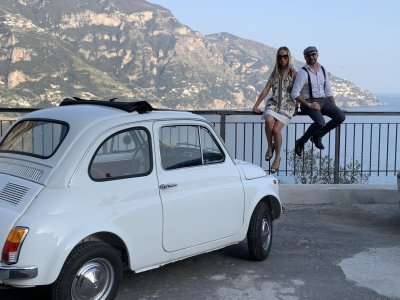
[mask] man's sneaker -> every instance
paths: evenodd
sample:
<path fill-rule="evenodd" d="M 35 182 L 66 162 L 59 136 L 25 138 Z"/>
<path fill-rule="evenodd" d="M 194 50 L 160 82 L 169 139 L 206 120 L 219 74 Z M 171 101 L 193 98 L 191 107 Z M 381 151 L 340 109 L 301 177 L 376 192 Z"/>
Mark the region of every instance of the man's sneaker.
<path fill-rule="evenodd" d="M 324 146 L 321 141 L 321 137 L 318 137 L 314 135 L 314 137 L 313 135 L 310 139 L 310 141 L 314 143 L 315 147 L 321 150 L 325 149 L 324 148 Z"/>
<path fill-rule="evenodd" d="M 295 143 L 295 151 L 296 155 L 301 156 L 302 156 L 302 154 L 304 147 L 304 142 L 300 141 L 301 140 L 296 140 Z"/>

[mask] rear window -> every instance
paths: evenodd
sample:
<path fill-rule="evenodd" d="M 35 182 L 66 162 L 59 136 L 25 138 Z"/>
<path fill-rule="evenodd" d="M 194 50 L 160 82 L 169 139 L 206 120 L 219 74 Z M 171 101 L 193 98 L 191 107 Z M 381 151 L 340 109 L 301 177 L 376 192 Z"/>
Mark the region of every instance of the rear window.
<path fill-rule="evenodd" d="M 9 152 L 23 154 L 43 158 L 49 158 L 54 154 L 64 139 L 68 131 L 68 126 L 64 123 L 51 120 L 23 120 L 12 127 L 12 128 L 5 137 L 0 144 L 0 152 Z"/>

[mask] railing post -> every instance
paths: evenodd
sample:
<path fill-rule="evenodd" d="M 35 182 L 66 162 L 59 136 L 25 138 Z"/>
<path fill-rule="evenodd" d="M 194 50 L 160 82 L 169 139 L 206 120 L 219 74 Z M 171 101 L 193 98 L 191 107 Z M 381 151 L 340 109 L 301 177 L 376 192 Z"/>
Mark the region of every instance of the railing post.
<path fill-rule="evenodd" d="M 221 114 L 221 120 L 220 127 L 221 125 L 220 131 L 220 135 L 223 140 L 224 141 L 225 141 L 226 127 L 226 115 L 223 111 Z"/>
<path fill-rule="evenodd" d="M 339 179 L 340 161 L 340 127 L 342 126 L 338 126 L 335 130 L 335 148 L 334 167 L 334 183 L 337 184 L 339 183 Z"/>

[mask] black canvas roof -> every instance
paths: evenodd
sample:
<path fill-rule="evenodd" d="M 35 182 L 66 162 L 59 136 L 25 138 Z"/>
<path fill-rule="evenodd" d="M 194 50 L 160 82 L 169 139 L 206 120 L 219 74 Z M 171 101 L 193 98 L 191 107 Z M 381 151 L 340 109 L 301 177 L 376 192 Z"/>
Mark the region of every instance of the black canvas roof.
<path fill-rule="evenodd" d="M 75 105 L 79 105 L 83 104 L 88 105 L 98 105 L 102 106 L 111 107 L 123 110 L 127 112 L 137 112 L 140 114 L 148 112 L 153 110 L 152 106 L 148 102 L 144 101 L 140 101 L 126 102 L 115 101 L 115 98 L 108 101 L 100 100 L 91 100 L 83 99 L 76 97 L 71 98 L 66 98 L 58 105 L 60 106 Z"/>

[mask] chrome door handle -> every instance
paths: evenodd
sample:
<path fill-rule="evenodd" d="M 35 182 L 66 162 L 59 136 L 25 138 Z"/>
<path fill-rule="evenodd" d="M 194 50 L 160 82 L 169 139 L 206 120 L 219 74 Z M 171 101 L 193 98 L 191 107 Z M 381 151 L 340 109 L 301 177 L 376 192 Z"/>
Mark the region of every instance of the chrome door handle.
<path fill-rule="evenodd" d="M 161 189 L 165 189 L 177 186 L 177 184 L 173 183 L 169 183 L 165 184 L 162 184 L 158 187 Z"/>

